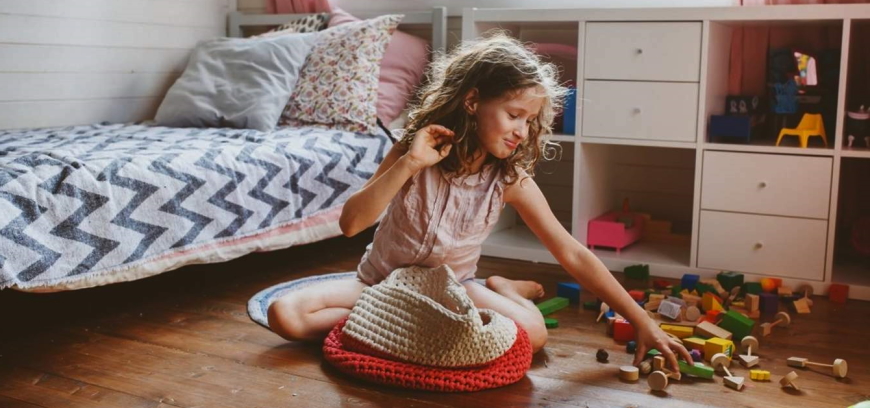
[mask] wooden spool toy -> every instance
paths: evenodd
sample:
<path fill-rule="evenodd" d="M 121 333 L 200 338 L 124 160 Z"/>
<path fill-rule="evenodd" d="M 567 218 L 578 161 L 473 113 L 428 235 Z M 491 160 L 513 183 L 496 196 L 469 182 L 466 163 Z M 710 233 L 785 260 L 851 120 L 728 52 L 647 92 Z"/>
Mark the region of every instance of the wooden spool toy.
<path fill-rule="evenodd" d="M 793 381 L 798 378 L 797 372 L 792 371 L 784 376 L 780 381 L 781 387 L 791 387 L 798 391 L 801 389 Z"/>
<path fill-rule="evenodd" d="M 697 322 L 701 315 L 700 309 L 696 306 L 689 306 L 686 310 L 685 314 L 686 316 L 686 320 L 693 322 Z"/>
<path fill-rule="evenodd" d="M 638 381 L 639 377 L 639 368 L 632 366 L 621 366 L 619 369 L 619 377 L 625 381 L 634 382 Z"/>
<path fill-rule="evenodd" d="M 811 298 L 814 294 L 814 290 L 812 286 L 808 284 L 801 284 L 795 291 L 795 293 L 803 293 L 803 299 L 806 299 L 807 304 L 811 307 L 813 306 L 813 302 Z"/>
<path fill-rule="evenodd" d="M 663 370 L 658 370 L 651 373 L 648 378 L 648 384 L 651 390 L 656 391 L 663 391 L 667 387 L 669 382 L 669 378 L 680 380 L 681 376 L 679 372 L 673 372 L 665 369 Z"/>
<path fill-rule="evenodd" d="M 831 364 L 827 364 L 812 362 L 805 358 L 793 357 L 787 358 L 787 365 L 794 367 L 804 368 L 808 365 L 823 367 L 830 367 L 834 376 L 838 378 L 845 378 L 848 371 L 848 366 L 846 361 L 842 359 L 837 359 Z"/>
<path fill-rule="evenodd" d="M 740 391 L 743 387 L 744 381 L 744 377 L 736 377 L 729 371 L 727 366 L 731 363 L 727 355 L 723 353 L 717 353 L 712 357 L 711 362 L 715 370 L 716 369 L 723 369 L 727 375 L 723 379 L 724 383 L 727 387 Z"/>
<path fill-rule="evenodd" d="M 772 328 L 780 324 L 784 327 L 789 327 L 791 319 L 787 312 L 778 312 L 775 316 L 776 320 L 771 323 L 763 323 L 761 326 L 763 336 L 768 336 L 771 332 Z"/>
<path fill-rule="evenodd" d="M 745 336 L 741 342 L 741 345 L 746 352 L 746 354 L 737 355 L 740 362 L 744 367 L 749 368 L 754 366 L 758 364 L 759 357 L 753 356 L 752 353 L 753 348 L 757 350 L 759 346 L 759 342 L 755 337 L 751 336 Z"/>

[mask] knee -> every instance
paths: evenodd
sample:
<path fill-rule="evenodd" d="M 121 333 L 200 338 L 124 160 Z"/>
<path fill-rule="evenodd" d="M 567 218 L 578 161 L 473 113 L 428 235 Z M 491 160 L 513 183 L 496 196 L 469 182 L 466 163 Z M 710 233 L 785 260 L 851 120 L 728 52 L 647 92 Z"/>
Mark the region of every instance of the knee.
<path fill-rule="evenodd" d="M 294 301 L 285 297 L 277 300 L 269 306 L 267 315 L 269 328 L 274 332 L 283 338 L 293 341 L 303 340 L 305 335 L 302 321 L 304 317 Z"/>
<path fill-rule="evenodd" d="M 543 317 L 538 313 L 529 313 L 525 316 L 524 316 L 517 322 L 526 332 L 528 334 L 533 353 L 536 353 L 544 347 L 548 338 L 548 334 Z"/>

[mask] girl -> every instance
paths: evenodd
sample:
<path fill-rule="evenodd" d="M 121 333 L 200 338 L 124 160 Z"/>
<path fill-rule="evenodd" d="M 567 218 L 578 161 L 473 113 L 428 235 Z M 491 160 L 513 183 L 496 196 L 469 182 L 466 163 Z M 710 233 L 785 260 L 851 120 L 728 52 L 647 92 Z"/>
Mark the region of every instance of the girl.
<path fill-rule="evenodd" d="M 487 39 L 462 44 L 449 55 L 432 64 L 429 85 L 422 90 L 420 104 L 413 110 L 402 139 L 394 145 L 370 180 L 346 202 L 339 223 L 344 234 L 350 237 L 373 225 L 381 214 L 388 209 L 358 267 L 358 280 L 313 286 L 275 301 L 268 310 L 269 325 L 278 335 L 291 340 L 321 339 L 350 312 L 364 288 L 382 281 L 392 270 L 409 265 L 432 267 L 447 264 L 452 268 L 477 307 L 494 310 L 516 321 L 528 334 L 535 352 L 541 349 L 548 338 L 542 315 L 531 300 L 544 295 L 541 285 L 531 281 L 514 281 L 495 276 L 488 278 L 485 286 L 473 282 L 482 243 L 493 227 L 504 204 L 510 204 L 565 269 L 586 288 L 592 291 L 635 326 L 638 342 L 635 365 L 651 347 L 661 351 L 675 370 L 678 366 L 675 351 L 689 363 L 693 360 L 685 348 L 662 332 L 613 277 L 603 264 L 560 225 L 530 174 L 545 149 L 554 117 L 566 90 L 556 83 L 556 69 L 507 35 L 497 33 Z"/>

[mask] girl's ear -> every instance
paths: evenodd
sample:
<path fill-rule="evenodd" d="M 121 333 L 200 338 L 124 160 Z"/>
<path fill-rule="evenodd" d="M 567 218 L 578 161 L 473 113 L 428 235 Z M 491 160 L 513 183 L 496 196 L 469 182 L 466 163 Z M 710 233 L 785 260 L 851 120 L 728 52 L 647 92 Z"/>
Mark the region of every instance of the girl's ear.
<path fill-rule="evenodd" d="M 479 92 L 477 88 L 472 88 L 465 96 L 463 103 L 465 109 L 468 114 L 473 115 L 475 114 L 478 107 L 479 99 Z"/>

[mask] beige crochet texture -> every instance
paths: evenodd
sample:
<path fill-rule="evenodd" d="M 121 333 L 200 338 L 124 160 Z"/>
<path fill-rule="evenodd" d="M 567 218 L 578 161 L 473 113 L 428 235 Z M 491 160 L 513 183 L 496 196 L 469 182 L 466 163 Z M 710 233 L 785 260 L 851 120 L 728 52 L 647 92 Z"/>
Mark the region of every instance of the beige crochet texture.
<path fill-rule="evenodd" d="M 456 279 L 453 271 L 446 265 L 434 268 L 426 268 L 415 266 L 395 270 L 381 283 L 365 289 L 353 309 L 343 329 L 344 334 L 376 350 L 389 354 L 399 360 L 417 364 L 441 367 L 464 367 L 485 364 L 503 355 L 515 343 L 517 336 L 517 325 L 508 318 L 488 309 L 477 309 L 468 296 L 465 289 Z"/>

